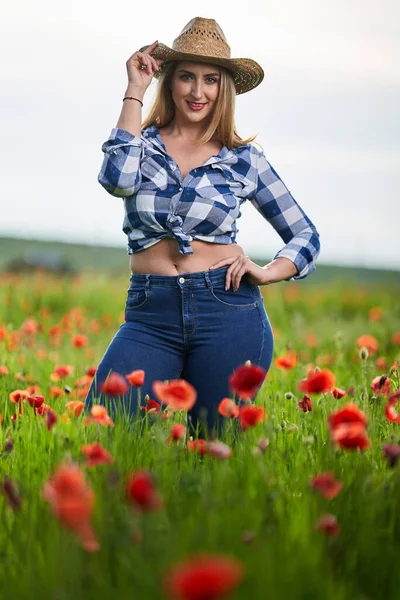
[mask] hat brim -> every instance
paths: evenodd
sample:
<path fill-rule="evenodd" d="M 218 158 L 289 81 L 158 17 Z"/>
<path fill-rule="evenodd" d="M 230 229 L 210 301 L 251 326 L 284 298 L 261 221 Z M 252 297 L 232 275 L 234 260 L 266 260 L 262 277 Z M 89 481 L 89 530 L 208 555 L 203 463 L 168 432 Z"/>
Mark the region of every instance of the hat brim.
<path fill-rule="evenodd" d="M 237 95 L 250 91 L 259 85 L 262 81 L 264 77 L 264 72 L 261 66 L 254 60 L 247 58 L 238 58 L 226 59 L 218 57 L 187 53 L 182 52 L 178 52 L 161 43 L 159 43 L 154 51 L 149 54 L 153 59 L 165 61 L 160 66 L 160 70 L 153 75 L 157 78 L 160 76 L 166 63 L 172 61 L 190 61 L 214 64 L 227 68 L 230 72 L 234 82 Z M 140 48 L 139 52 L 144 52 L 149 46 L 149 45 Z"/>

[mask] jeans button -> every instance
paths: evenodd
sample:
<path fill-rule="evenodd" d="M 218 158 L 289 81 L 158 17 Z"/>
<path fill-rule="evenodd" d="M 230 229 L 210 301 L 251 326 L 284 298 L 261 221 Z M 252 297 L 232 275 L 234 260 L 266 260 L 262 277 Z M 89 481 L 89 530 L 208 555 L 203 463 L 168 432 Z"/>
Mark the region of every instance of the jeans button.
<path fill-rule="evenodd" d="M 184 283 L 185 279 L 182 277 L 179 278 L 179 283 Z"/>

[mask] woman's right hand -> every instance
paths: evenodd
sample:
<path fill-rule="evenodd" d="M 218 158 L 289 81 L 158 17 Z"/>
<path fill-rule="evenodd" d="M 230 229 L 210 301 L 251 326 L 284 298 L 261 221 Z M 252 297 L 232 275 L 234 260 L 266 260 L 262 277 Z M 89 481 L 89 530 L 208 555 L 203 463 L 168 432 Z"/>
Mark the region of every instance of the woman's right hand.
<path fill-rule="evenodd" d="M 128 85 L 139 89 L 145 92 L 152 80 L 153 74 L 164 61 L 160 60 L 156 60 L 149 55 L 154 51 L 158 44 L 158 40 L 157 40 L 147 48 L 145 52 L 136 51 L 128 60 L 126 64 L 128 76 Z M 141 69 L 142 65 L 146 65 L 146 69 Z"/>

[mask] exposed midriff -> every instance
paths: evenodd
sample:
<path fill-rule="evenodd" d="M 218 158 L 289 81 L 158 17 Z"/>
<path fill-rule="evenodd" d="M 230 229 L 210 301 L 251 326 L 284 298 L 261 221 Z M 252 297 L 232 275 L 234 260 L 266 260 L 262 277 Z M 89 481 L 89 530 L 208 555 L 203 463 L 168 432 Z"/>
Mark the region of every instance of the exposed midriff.
<path fill-rule="evenodd" d="M 220 244 L 195 240 L 190 243 L 193 249 L 193 254 L 183 255 L 178 251 L 178 244 L 175 239 L 165 238 L 150 247 L 134 254 L 130 255 L 130 268 L 133 273 L 140 273 L 166 275 L 175 275 L 183 273 L 206 271 L 214 264 L 226 258 L 241 255 L 245 256 L 244 250 L 237 244 Z"/>

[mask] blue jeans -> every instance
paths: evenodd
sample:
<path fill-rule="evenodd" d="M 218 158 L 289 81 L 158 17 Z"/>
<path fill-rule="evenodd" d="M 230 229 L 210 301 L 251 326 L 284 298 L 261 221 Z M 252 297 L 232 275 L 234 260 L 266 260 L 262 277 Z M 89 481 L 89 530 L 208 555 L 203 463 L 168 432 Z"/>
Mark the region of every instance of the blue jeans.
<path fill-rule="evenodd" d="M 98 386 L 112 370 L 124 375 L 139 368 L 145 370 L 145 380 L 141 390 L 142 405 L 146 394 L 157 401 L 152 389 L 152 382 L 181 378 L 191 383 L 197 391 L 197 401 L 189 415 L 189 420 L 194 428 L 205 425 L 209 433 L 217 430 L 222 421 L 217 409 L 221 399 L 233 396 L 228 379 L 235 369 L 249 360 L 268 371 L 272 361 L 274 343 L 272 331 L 259 287 L 248 282 L 246 273 L 242 278 L 238 291 L 225 290 L 225 282 L 228 265 L 217 269 L 171 276 L 132 273 L 125 308 L 125 322 L 119 328 L 107 349 L 99 365 L 86 399 L 88 406 L 93 402 L 104 404 L 105 395 L 99 393 Z M 108 398 L 107 403 L 113 406 L 122 401 L 132 412 L 138 409 L 137 388 L 130 387 L 129 393 L 116 399 Z"/>

